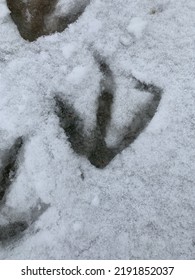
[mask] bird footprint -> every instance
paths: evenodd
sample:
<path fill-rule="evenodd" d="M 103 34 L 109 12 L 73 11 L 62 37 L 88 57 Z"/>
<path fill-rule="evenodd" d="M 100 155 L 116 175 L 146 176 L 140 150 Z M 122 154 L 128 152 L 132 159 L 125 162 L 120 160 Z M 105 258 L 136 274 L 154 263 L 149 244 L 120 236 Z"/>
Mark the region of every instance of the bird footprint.
<path fill-rule="evenodd" d="M 108 128 L 112 115 L 112 107 L 114 99 L 115 87 L 115 83 L 112 72 L 108 64 L 98 57 L 94 57 L 97 62 L 103 77 L 101 81 L 101 90 L 98 99 L 98 107 L 96 115 L 96 125 L 90 136 L 87 136 L 84 132 L 84 125 L 77 112 L 67 101 L 63 100 L 59 94 L 55 96 L 55 104 L 56 102 L 55 112 L 58 116 L 60 125 L 66 134 L 73 149 L 77 154 L 85 156 L 90 162 L 94 166 L 101 169 L 107 166 L 113 158 L 134 141 L 145 128 L 154 115 L 161 99 L 162 90 L 155 85 L 144 83 L 133 77 L 132 77 L 135 82 L 135 88 L 140 91 L 150 92 L 152 94 L 152 98 L 151 102 L 144 105 L 137 113 L 129 125 L 127 130 L 124 134 L 122 140 L 113 148 L 108 147 L 105 140 Z"/>
<path fill-rule="evenodd" d="M 69 25 L 77 20 L 81 15 L 84 11 L 89 2 L 90 1 L 86 1 L 82 4 L 77 3 L 74 8 L 70 11 L 68 15 L 61 16 L 55 15 L 55 11 L 57 4 L 58 0 L 30 0 L 26 1 L 22 0 L 7 0 L 7 5 L 11 12 L 11 16 L 17 27 L 23 39 L 27 40 L 31 42 L 34 41 L 41 36 L 64 31 Z"/>
<path fill-rule="evenodd" d="M 19 159 L 23 149 L 24 141 L 23 137 L 18 137 L 15 141 L 11 147 L 5 154 L 2 160 L 2 166 L 0 170 L 0 242 L 5 242 L 10 240 L 10 239 L 18 237 L 24 231 L 28 228 L 30 224 L 37 220 L 37 218 L 50 206 L 38 199 L 36 206 L 28 210 L 23 213 L 16 214 L 14 210 L 9 208 L 5 206 L 6 204 L 6 199 L 10 189 L 12 183 L 16 178 L 19 165 Z"/>

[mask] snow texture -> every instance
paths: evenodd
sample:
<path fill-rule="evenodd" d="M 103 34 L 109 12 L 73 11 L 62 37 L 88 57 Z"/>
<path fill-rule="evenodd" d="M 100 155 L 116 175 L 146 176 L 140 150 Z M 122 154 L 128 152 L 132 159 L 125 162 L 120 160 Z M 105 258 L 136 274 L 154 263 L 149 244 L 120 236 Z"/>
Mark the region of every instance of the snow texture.
<path fill-rule="evenodd" d="M 147 22 L 143 20 L 144 19 L 138 17 L 134 17 L 133 19 L 132 17 L 130 24 L 128 25 L 127 30 L 128 32 L 136 37 L 136 39 L 140 39 L 142 37 L 143 33 L 146 28 L 147 24 Z"/>
<path fill-rule="evenodd" d="M 6 18 L 9 14 L 10 12 L 6 4 L 6 0 L 1 0 L 0 3 L 0 23 L 3 23 Z"/>
<path fill-rule="evenodd" d="M 13 163 L 15 174 L 3 200 L 0 205 L 0 259 L 195 259 L 195 253 L 195 109 L 195 57 L 194 47 L 195 31 L 195 0 L 171 0 L 167 1 L 157 0 L 93 0 L 76 22 L 72 23 L 64 32 L 42 37 L 31 43 L 22 39 L 15 25 L 11 19 L 4 0 L 0 0 L 0 166 L 1 170 L 4 165 L 4 159 L 9 156 L 16 140 L 22 137 L 24 143 Z M 135 79 L 162 89 L 162 96 L 156 113 L 134 142 L 117 155 L 104 169 L 98 169 L 89 162 L 85 156 L 79 155 L 72 149 L 68 137 L 59 124 L 59 119 L 55 112 L 55 103 L 54 98 L 56 94 L 73 107 L 84 124 L 84 130 L 87 136 L 94 129 L 96 122 L 96 114 L 101 83 L 104 77 L 95 57 L 96 52 L 110 66 L 115 86 L 111 117 L 106 135 L 107 146 L 112 146 L 119 142 L 125 130 L 143 105 L 151 101 L 152 95 L 150 91 L 135 88 Z M 75 1 L 68 0 L 70 7 L 74 7 Z M 11 237 L 6 239 L 5 232 Z"/>

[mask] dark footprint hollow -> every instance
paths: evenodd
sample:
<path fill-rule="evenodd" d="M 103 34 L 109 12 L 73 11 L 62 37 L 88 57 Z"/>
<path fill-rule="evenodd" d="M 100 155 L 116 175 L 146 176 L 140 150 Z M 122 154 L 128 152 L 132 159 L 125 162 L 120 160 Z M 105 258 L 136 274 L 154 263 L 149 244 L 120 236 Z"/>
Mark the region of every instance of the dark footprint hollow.
<path fill-rule="evenodd" d="M 13 181 L 16 175 L 16 174 L 18 167 L 18 157 L 23 145 L 23 139 L 24 138 L 21 137 L 17 138 L 12 146 L 5 154 L 2 160 L 2 166 L 0 170 L 0 202 L 5 196 L 5 195 Z"/>
<path fill-rule="evenodd" d="M 115 156 L 113 151 L 107 147 L 105 140 L 107 127 L 109 124 L 111 117 L 113 98 L 113 94 L 107 90 L 103 90 L 98 99 L 98 103 L 96 127 L 94 135 L 95 135 L 95 139 L 93 149 L 92 148 L 90 155 L 88 156 L 88 160 L 92 163 L 91 164 L 98 168 L 104 168 L 113 158 Z"/>
<path fill-rule="evenodd" d="M 5 226 L 0 226 L 0 241 L 7 241 L 13 238 L 14 238 L 23 232 L 28 228 L 28 223 L 25 221 L 18 221 L 13 223 L 12 223 L 4 225 Z"/>
<path fill-rule="evenodd" d="M 146 127 L 155 114 L 161 99 L 162 90 L 159 88 L 151 84 L 147 84 L 140 81 L 133 77 L 135 83 L 135 87 L 137 90 L 150 92 L 152 95 L 152 100 L 140 108 L 129 125 L 127 131 L 122 131 L 122 139 L 114 148 L 109 148 L 106 143 L 105 139 L 112 115 L 112 105 L 114 100 L 115 88 L 115 83 L 112 72 L 109 66 L 106 62 L 99 59 L 99 55 L 94 59 L 98 65 L 103 77 L 101 81 L 101 91 L 98 100 L 98 107 L 96 115 L 96 124 L 95 128 L 91 133 L 90 137 L 85 135 L 83 131 L 83 122 L 78 115 L 72 106 L 71 106 L 59 96 L 55 96 L 56 106 L 55 111 L 59 119 L 60 125 L 66 134 L 73 149 L 77 154 L 85 156 L 90 162 L 94 166 L 101 169 L 106 167 L 116 155 L 120 153 L 124 149 L 133 143 L 133 142 Z"/>
<path fill-rule="evenodd" d="M 54 14 L 58 0 L 26 0 L 28 1 L 20 0 L 7 0 L 7 6 L 11 12 L 11 16 L 18 29 L 20 34 L 22 38 L 31 42 L 34 41 L 41 36 L 51 34 L 55 32 L 61 32 L 66 29 L 69 25 L 77 20 L 84 11 L 89 1 L 84 5 L 77 5 L 68 15 L 62 16 L 58 16 L 54 15 Z"/>
<path fill-rule="evenodd" d="M 21 237 L 23 232 L 26 230 L 48 209 L 50 205 L 48 204 L 43 203 L 40 199 L 37 203 L 38 204 L 34 207 L 29 209 L 23 213 L 20 214 L 21 217 L 16 219 L 15 221 L 9 222 L 6 224 L 0 225 L 0 241 L 3 242 L 8 242 L 13 239 L 17 238 L 17 239 Z M 11 220 L 14 217 L 10 217 Z"/>
<path fill-rule="evenodd" d="M 14 179 L 15 179 L 18 167 L 18 158 L 21 150 L 23 146 L 23 139 L 24 138 L 20 137 L 16 139 L 14 143 L 11 147 L 5 154 L 2 160 L 2 166 L 0 170 L 0 200 L 1 206 L 5 201 L 6 195 Z M 0 225 L 0 241 L 8 240 L 9 239 L 14 237 L 23 231 L 28 227 L 28 223 L 21 221 L 16 221 L 16 222 L 4 225 Z"/>
<path fill-rule="evenodd" d="M 79 117 L 77 113 L 71 105 L 66 102 L 59 96 L 55 96 L 55 100 L 56 104 L 55 112 L 59 118 L 60 124 L 67 136 L 69 141 L 70 142 L 73 149 L 77 154 L 81 155 L 85 155 L 88 153 L 89 145 L 86 144 L 87 139 L 86 138 L 83 131 L 83 123 L 82 121 Z"/>

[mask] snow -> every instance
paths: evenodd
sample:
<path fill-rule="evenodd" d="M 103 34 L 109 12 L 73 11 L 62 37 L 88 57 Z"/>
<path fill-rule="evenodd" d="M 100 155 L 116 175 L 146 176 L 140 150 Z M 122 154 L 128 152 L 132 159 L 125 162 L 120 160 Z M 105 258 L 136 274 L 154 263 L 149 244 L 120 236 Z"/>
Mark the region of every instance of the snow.
<path fill-rule="evenodd" d="M 63 56 L 67 59 L 70 58 L 74 51 L 75 51 L 76 47 L 74 44 L 67 44 L 63 46 L 62 49 Z"/>
<path fill-rule="evenodd" d="M 7 17 L 10 13 L 10 12 L 6 4 L 6 1 L 5 0 L 1 0 L 0 3 L 0 23 L 1 23 L 6 19 L 4 18 L 8 18 Z"/>
<path fill-rule="evenodd" d="M 195 33 L 194 0 L 169 0 L 164 4 L 159 0 L 109 0 L 105 1 L 93 0 L 79 19 L 63 32 L 43 37 L 32 43 L 23 40 L 10 17 L 4 1 L 0 0 L 0 154 L 2 158 L 17 137 L 25 136 L 25 144 L 20 156 L 17 176 L 9 190 L 5 204 L 1 206 L 0 225 L 9 220 L 31 217 L 36 205 L 47 205 L 41 216 L 37 214 L 27 230 L 18 238 L 0 244 L 0 259 L 194 259 L 195 223 L 195 164 L 195 101 L 194 63 L 195 59 L 194 44 Z M 72 149 L 67 136 L 59 125 L 59 120 L 55 113 L 54 97 L 56 93 L 73 106 L 84 123 L 87 134 L 95 127 L 97 104 L 102 74 L 94 58 L 94 52 L 99 53 L 110 66 L 116 86 L 111 118 L 106 138 L 107 143 L 111 146 L 119 142 L 121 135 L 141 105 L 151 100 L 151 93 L 134 88 L 133 77 L 148 84 L 152 83 L 163 90 L 161 101 L 156 113 L 151 121 L 135 141 L 114 158 L 107 167 L 101 170 L 96 168 L 83 156 L 77 155 Z M 57 12 L 67 14 L 75 4 L 77 0 L 68 0 Z"/>
<path fill-rule="evenodd" d="M 127 30 L 128 32 L 136 37 L 136 39 L 140 39 L 143 35 L 145 28 L 146 30 L 147 22 L 142 19 L 143 18 L 137 17 L 133 17 L 135 18 L 132 18 L 130 23 L 127 28 Z"/>
<path fill-rule="evenodd" d="M 78 85 L 78 83 L 79 85 L 82 81 L 87 75 L 89 71 L 90 70 L 86 67 L 88 66 L 78 66 L 76 67 L 72 70 L 72 71 L 67 77 L 66 79 L 69 83 Z"/>
<path fill-rule="evenodd" d="M 98 204 L 100 204 L 100 200 L 98 195 L 96 195 L 92 200 L 91 204 L 95 207 L 101 206 Z"/>

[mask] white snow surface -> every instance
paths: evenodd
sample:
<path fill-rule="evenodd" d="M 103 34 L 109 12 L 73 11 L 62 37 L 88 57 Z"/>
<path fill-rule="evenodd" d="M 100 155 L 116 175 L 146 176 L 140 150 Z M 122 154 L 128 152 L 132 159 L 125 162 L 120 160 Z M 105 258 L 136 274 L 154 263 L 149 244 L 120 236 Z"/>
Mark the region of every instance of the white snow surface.
<path fill-rule="evenodd" d="M 135 18 L 132 18 L 130 23 L 127 28 L 127 31 L 138 39 L 140 39 L 142 36 L 147 25 L 147 22 L 143 20 L 144 19 L 137 17 L 133 17 Z"/>
<path fill-rule="evenodd" d="M 63 32 L 40 38 L 36 42 L 30 43 L 21 38 L 5 7 L 5 1 L 0 0 L 0 79 L 0 155 L 11 146 L 17 137 L 24 136 L 26 140 L 25 147 L 20 160 L 20 166 L 5 203 L 1 208 L 1 215 L 19 215 L 29 212 L 40 200 L 50 207 L 28 228 L 20 238 L 0 245 L 0 259 L 195 259 L 195 91 L 195 0 L 165 0 L 92 0 L 79 19 Z M 95 126 L 99 86 L 102 76 L 93 57 L 93 52 L 97 52 L 108 61 L 116 83 L 116 90 L 110 127 L 108 131 L 107 140 L 111 145 L 116 142 L 121 132 L 141 104 L 150 98 L 150 94 L 133 89 L 131 75 L 147 83 L 152 83 L 163 89 L 162 99 L 154 117 L 134 143 L 117 155 L 105 169 L 98 169 L 91 165 L 87 159 L 76 154 L 72 149 L 54 111 L 54 96 L 57 92 L 74 107 L 84 121 L 87 132 Z M 121 38 L 126 38 L 129 24 L 135 16 L 148 23 L 139 40 L 129 38 L 121 43 Z"/>

